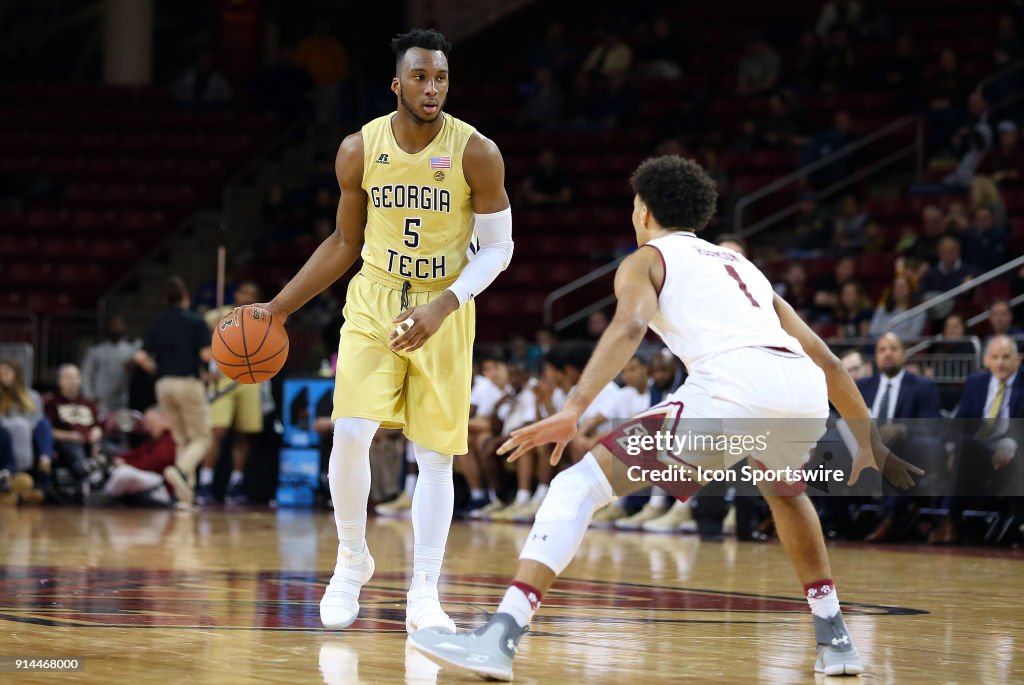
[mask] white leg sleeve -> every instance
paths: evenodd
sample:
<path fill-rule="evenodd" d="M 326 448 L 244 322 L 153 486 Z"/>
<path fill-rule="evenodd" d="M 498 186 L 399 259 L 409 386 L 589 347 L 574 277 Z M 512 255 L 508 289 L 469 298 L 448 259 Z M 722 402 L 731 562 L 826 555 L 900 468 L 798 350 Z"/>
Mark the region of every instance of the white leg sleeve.
<path fill-rule="evenodd" d="M 548 493 L 536 516 L 535 522 L 520 555 L 520 559 L 529 559 L 545 565 L 560 575 L 574 557 L 595 511 L 613 501 L 615 497 L 611 485 L 592 454 L 588 453 L 580 462 L 555 477 Z"/>
<path fill-rule="evenodd" d="M 414 535 L 414 575 L 424 573 L 428 582 L 436 583 L 440 572 L 453 513 L 454 501 L 453 475 L 452 471 L 453 457 L 435 452 L 414 444 L 415 454 L 419 469 L 419 473 L 414 494 L 411 513 Z"/>
<path fill-rule="evenodd" d="M 338 419 L 335 423 L 332 448 L 329 460 L 328 477 L 340 545 L 357 553 L 362 552 L 364 547 L 366 520 L 366 510 L 370 487 L 369 447 L 379 425 L 378 421 L 349 417 Z"/>
<path fill-rule="evenodd" d="M 121 497 L 153 489 L 164 482 L 160 474 L 142 470 L 126 464 L 117 467 L 112 471 L 104 488 L 105 493 L 112 497 Z"/>

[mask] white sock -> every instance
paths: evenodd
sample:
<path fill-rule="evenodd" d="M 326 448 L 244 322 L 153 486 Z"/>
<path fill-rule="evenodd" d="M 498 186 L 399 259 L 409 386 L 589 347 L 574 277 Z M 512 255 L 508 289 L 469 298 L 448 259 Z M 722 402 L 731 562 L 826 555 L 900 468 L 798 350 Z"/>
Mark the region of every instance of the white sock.
<path fill-rule="evenodd" d="M 204 486 L 208 485 L 212 485 L 214 478 L 214 468 L 202 467 L 199 474 L 199 485 Z"/>
<path fill-rule="evenodd" d="M 537 502 L 543 502 L 549 490 L 549 486 L 546 484 L 539 484 L 533 496 L 533 500 Z"/>
<path fill-rule="evenodd" d="M 533 526 L 520 555 L 520 559 L 529 559 L 543 564 L 559 575 L 575 555 L 595 511 L 615 499 L 615 495 L 609 482 L 593 455 L 588 453 L 583 460 L 556 476 L 552 482 L 550 492 L 539 509 Z"/>
<path fill-rule="evenodd" d="M 470 495 L 472 500 L 477 501 L 475 500 L 480 500 L 485 498 L 487 493 L 482 489 L 471 489 Z"/>
<path fill-rule="evenodd" d="M 491 502 L 496 502 L 500 500 L 494 488 L 488 488 L 488 497 Z"/>
<path fill-rule="evenodd" d="M 236 470 L 232 470 L 229 481 L 229 487 L 233 487 L 236 486 L 242 482 L 244 478 L 243 472 Z"/>
<path fill-rule="evenodd" d="M 824 619 L 830 619 L 840 612 L 840 606 L 834 584 L 830 579 L 825 579 L 804 586 L 806 598 L 814 616 Z"/>
<path fill-rule="evenodd" d="M 530 502 L 531 498 L 531 491 L 524 489 L 518 489 L 515 498 L 515 504 L 521 506 L 526 504 Z"/>
<path fill-rule="evenodd" d="M 369 448 L 380 422 L 359 418 L 348 417 L 339 419 L 335 423 L 332 448 L 329 460 L 328 477 L 340 546 L 358 554 L 365 550 L 366 509 L 370 488 Z"/>
<path fill-rule="evenodd" d="M 662 509 L 666 507 L 668 503 L 667 492 L 661 488 L 656 486 L 652 488 L 649 504 L 654 507 L 660 508 Z"/>
<path fill-rule="evenodd" d="M 454 489 L 452 469 L 453 459 L 452 455 L 443 455 L 415 444 L 415 453 L 419 469 L 419 475 L 413 498 L 411 514 L 414 536 L 414 576 L 421 573 L 425 574 L 428 583 L 436 584 L 440 573 L 454 507 Z"/>
<path fill-rule="evenodd" d="M 510 614 L 523 629 L 529 625 L 540 604 L 539 598 L 532 602 L 525 591 L 516 586 L 509 586 L 496 612 Z"/>
<path fill-rule="evenodd" d="M 417 479 L 417 474 L 413 473 L 409 473 L 405 476 L 404 489 L 404 494 L 409 497 L 413 496 Z"/>

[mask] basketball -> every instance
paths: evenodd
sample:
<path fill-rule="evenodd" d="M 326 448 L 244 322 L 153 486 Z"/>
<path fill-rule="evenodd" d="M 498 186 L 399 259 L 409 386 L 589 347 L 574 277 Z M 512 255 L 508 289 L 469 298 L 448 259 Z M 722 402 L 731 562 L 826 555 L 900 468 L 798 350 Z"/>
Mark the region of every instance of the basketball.
<path fill-rule="evenodd" d="M 245 306 L 233 310 L 217 324 L 212 340 L 212 355 L 223 375 L 238 383 L 253 384 L 269 380 L 282 369 L 288 357 L 289 341 L 283 324 L 274 320 L 273 315 L 260 307 Z"/>

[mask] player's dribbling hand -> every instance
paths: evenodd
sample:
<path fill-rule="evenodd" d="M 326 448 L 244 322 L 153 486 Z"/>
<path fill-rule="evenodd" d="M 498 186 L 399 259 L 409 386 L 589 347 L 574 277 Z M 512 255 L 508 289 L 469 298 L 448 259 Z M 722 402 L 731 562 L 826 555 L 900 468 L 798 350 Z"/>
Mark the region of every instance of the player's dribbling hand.
<path fill-rule="evenodd" d="M 550 443 L 556 443 L 549 460 L 552 466 L 558 463 L 566 446 L 576 434 L 579 419 L 579 415 L 571 410 L 564 409 L 543 420 L 512 432 L 509 438 L 498 450 L 499 456 L 512 452 L 506 461 L 513 462 L 536 447 Z"/>
<path fill-rule="evenodd" d="M 458 300 L 451 291 L 446 291 L 441 295 L 425 305 L 414 306 L 405 310 L 393 319 L 392 323 L 401 327 L 403 332 L 393 331 L 390 337 L 390 349 L 396 352 L 401 351 L 412 352 L 422 347 L 429 338 L 440 328 L 446 317 L 457 309 L 459 305 Z M 412 326 L 404 325 L 410 318 L 413 322 Z"/>
<path fill-rule="evenodd" d="M 273 302 L 269 303 L 254 303 L 246 306 L 258 308 L 262 309 L 270 314 L 283 325 L 286 323 L 289 314 L 274 306 Z M 240 307 L 235 307 L 234 310 L 242 309 Z"/>

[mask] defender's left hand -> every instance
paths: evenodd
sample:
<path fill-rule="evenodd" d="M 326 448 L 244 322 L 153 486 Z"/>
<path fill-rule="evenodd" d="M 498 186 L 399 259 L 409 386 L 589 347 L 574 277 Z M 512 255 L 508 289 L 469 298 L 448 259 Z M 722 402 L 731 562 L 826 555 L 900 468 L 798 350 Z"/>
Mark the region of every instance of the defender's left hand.
<path fill-rule="evenodd" d="M 392 331 L 390 349 L 396 352 L 401 351 L 412 352 L 422 347 L 429 338 L 439 329 L 446 317 L 457 309 L 459 305 L 457 298 L 451 291 L 446 291 L 427 304 L 408 308 L 396 317 L 392 322 L 396 327 L 409 319 L 413 319 L 414 325 L 401 334 L 396 331 Z"/>

